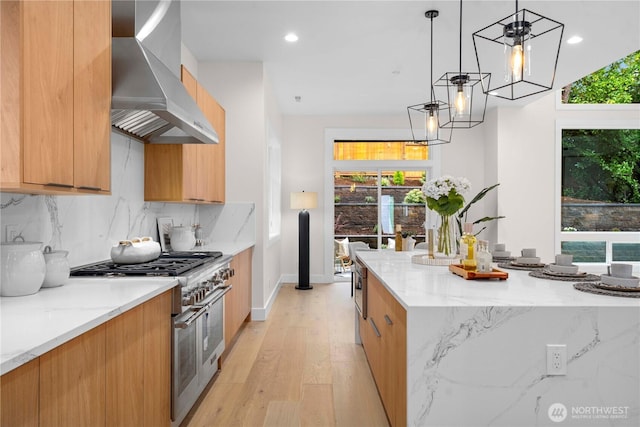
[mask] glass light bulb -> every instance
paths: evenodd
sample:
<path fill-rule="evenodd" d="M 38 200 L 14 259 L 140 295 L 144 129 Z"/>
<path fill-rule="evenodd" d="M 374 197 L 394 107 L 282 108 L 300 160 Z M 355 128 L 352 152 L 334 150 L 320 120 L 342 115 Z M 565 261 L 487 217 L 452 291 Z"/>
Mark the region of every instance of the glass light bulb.
<path fill-rule="evenodd" d="M 437 139 L 438 133 L 438 127 L 439 127 L 437 115 L 434 115 L 433 111 L 430 111 L 427 117 L 426 125 L 427 131 L 427 140 L 432 140 Z"/>
<path fill-rule="evenodd" d="M 512 49 L 511 56 L 511 68 L 513 79 L 513 81 L 520 81 L 522 78 L 522 70 L 523 72 L 525 58 L 522 44 L 515 44 Z"/>
<path fill-rule="evenodd" d="M 457 90 L 457 94 L 455 100 L 455 104 L 456 112 L 458 116 L 462 116 L 465 114 L 466 110 L 466 98 L 463 87 L 461 85 Z"/>

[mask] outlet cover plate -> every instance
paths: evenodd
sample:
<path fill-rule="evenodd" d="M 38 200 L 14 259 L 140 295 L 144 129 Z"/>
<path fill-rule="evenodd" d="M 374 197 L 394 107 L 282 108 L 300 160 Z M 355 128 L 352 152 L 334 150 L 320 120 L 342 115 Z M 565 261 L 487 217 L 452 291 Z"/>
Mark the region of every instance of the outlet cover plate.
<path fill-rule="evenodd" d="M 546 348 L 547 354 L 546 360 L 547 374 L 550 375 L 567 375 L 567 349 L 565 344 L 547 344 Z"/>

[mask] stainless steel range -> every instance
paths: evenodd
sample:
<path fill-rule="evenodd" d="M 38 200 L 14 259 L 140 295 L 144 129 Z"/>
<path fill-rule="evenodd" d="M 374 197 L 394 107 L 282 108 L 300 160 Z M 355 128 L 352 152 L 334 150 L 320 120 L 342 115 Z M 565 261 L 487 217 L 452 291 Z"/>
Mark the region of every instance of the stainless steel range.
<path fill-rule="evenodd" d="M 201 393 L 218 369 L 218 360 L 224 349 L 224 310 L 223 297 L 232 287 L 230 280 L 235 274 L 229 263 L 232 258 L 219 252 L 174 252 L 162 254 L 157 260 L 139 264 L 115 264 L 109 260 L 76 268 L 71 271 L 71 276 L 102 276 L 115 277 L 138 276 L 166 276 L 175 277 L 180 285 L 174 288 L 172 315 L 173 323 L 172 354 L 172 426 L 178 426 L 185 417 Z"/>

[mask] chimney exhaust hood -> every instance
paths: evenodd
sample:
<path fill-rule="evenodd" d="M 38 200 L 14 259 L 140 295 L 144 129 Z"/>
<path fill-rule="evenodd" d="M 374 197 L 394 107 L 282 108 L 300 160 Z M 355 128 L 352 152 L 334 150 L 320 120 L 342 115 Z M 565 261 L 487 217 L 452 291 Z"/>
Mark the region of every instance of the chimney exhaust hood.
<path fill-rule="evenodd" d="M 112 41 L 112 93 L 111 120 L 114 130 L 147 143 L 169 143 L 173 144 L 204 143 L 219 143 L 218 135 L 179 79 L 181 42 L 180 37 L 180 6 L 178 0 L 143 1 L 119 0 L 112 3 L 113 36 Z M 142 37 L 141 30 L 146 34 Z"/>

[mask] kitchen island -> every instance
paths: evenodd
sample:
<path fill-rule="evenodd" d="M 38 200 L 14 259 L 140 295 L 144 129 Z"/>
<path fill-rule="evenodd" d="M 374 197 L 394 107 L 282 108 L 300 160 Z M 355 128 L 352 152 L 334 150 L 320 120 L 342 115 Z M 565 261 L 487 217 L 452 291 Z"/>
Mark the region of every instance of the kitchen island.
<path fill-rule="evenodd" d="M 476 426 L 481 425 L 514 426 L 555 425 L 564 407 L 563 425 L 639 425 L 640 417 L 640 299 L 595 295 L 574 290 L 572 282 L 538 279 L 529 276 L 528 271 L 508 270 L 509 278 L 505 281 L 466 280 L 449 272 L 448 267 L 430 266 L 411 263 L 411 256 L 421 252 L 368 251 L 357 254 L 369 271 L 369 285 L 382 287 L 373 294 L 388 293 L 406 317 L 406 353 L 404 357 L 406 381 L 406 424 L 414 426 Z M 555 376 L 547 374 L 547 344 L 566 345 L 567 375 Z M 368 331 L 359 330 L 375 377 L 375 366 L 385 366 L 385 353 L 367 346 Z M 377 320 L 378 334 L 390 320 Z M 369 323 L 357 321 L 358 328 L 368 327 Z M 386 392 L 380 391 L 384 402 Z M 376 378 L 379 389 L 382 381 Z"/>

